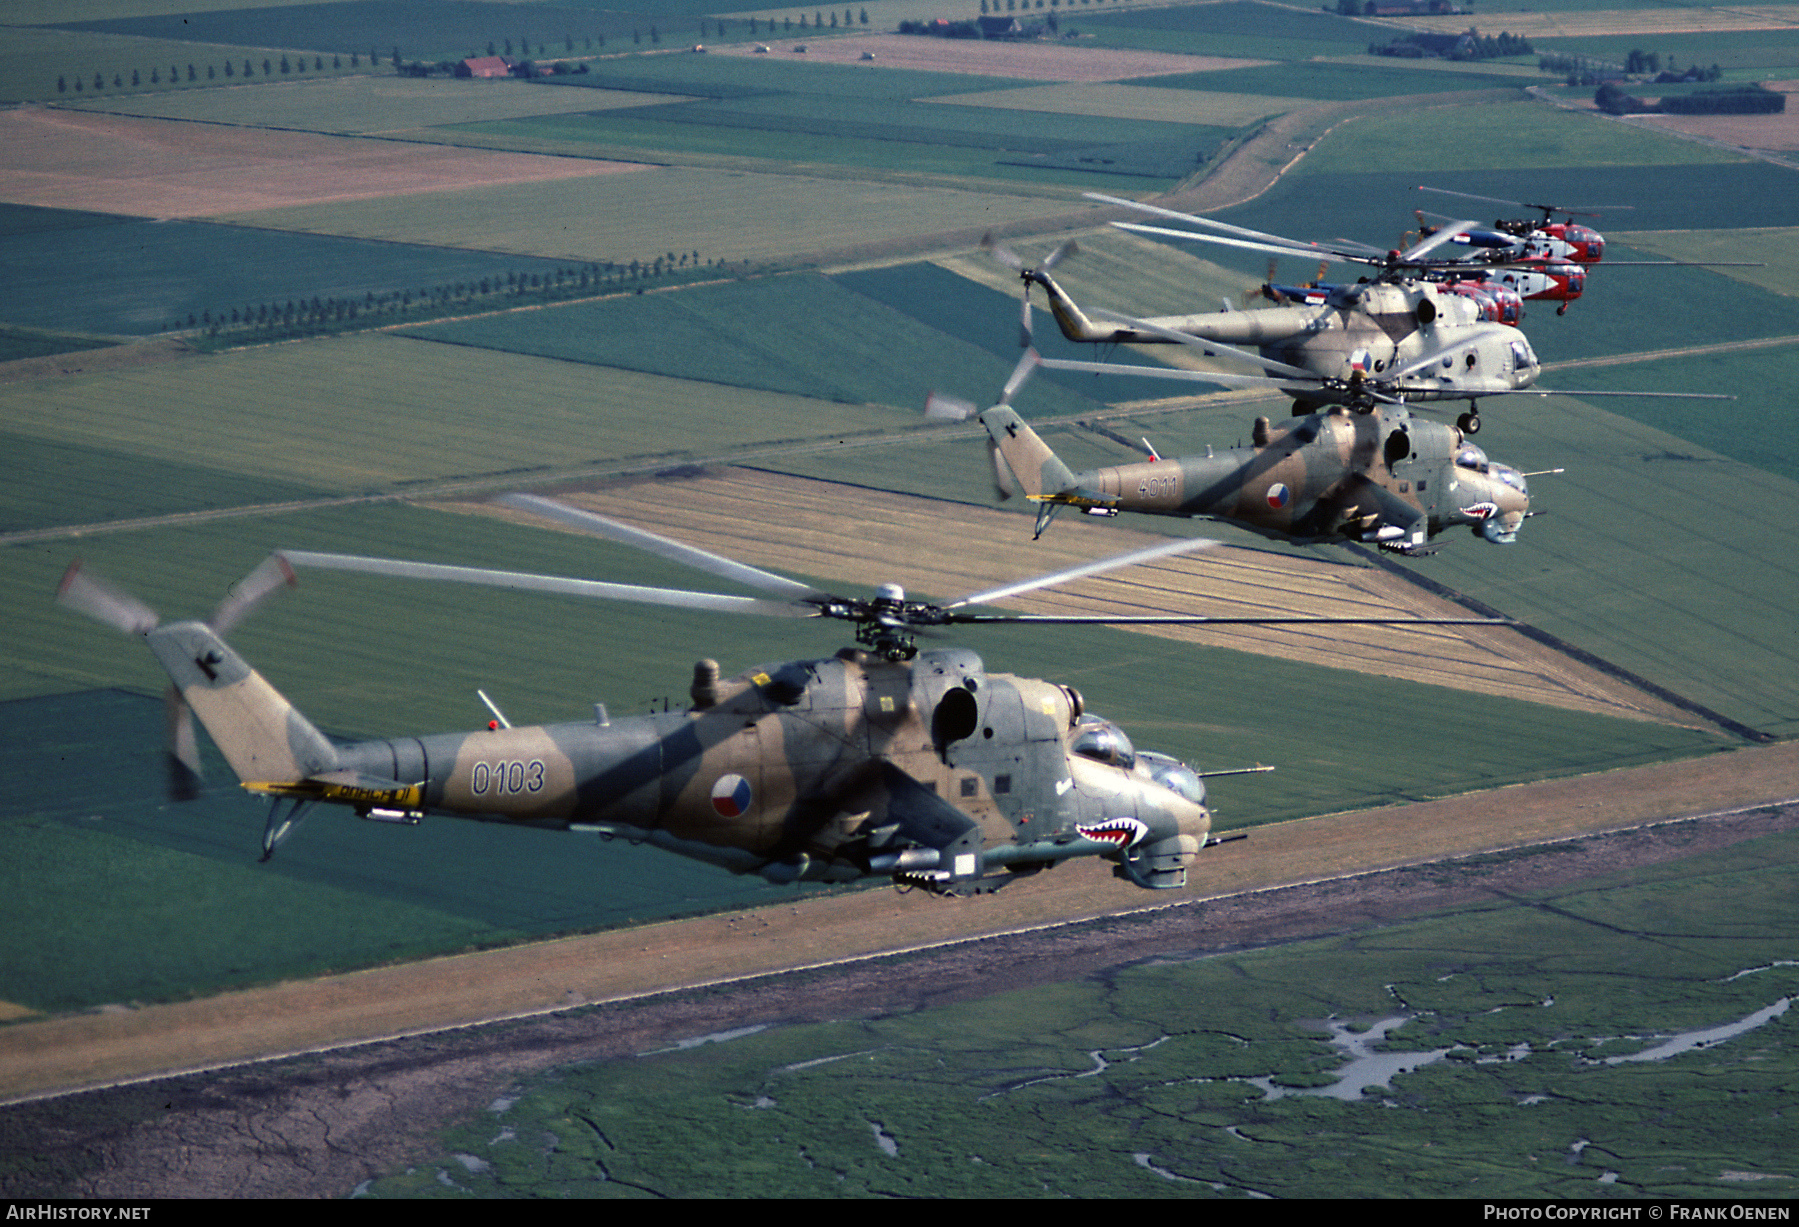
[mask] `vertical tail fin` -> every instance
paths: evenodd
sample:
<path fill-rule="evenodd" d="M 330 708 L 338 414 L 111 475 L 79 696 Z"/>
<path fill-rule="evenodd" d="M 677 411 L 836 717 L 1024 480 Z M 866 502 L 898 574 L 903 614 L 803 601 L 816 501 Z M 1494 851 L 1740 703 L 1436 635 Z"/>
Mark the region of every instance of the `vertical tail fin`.
<path fill-rule="evenodd" d="M 340 766 L 336 748 L 294 706 L 203 623 L 185 622 L 164 625 L 146 634 L 146 641 L 241 781 L 248 783 L 292 783 Z"/>
<path fill-rule="evenodd" d="M 1030 498 L 1041 499 L 1074 490 L 1077 484 L 1074 474 L 1024 421 L 1009 407 L 1001 405 L 985 410 L 980 417 L 1001 457 L 1022 490 Z"/>

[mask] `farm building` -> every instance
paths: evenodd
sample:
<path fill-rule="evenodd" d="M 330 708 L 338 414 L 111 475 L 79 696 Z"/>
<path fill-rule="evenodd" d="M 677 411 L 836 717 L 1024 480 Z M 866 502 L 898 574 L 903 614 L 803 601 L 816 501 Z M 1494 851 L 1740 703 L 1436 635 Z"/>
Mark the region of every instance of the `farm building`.
<path fill-rule="evenodd" d="M 457 64 L 454 75 L 459 78 L 495 78 L 511 76 L 517 61 L 508 56 L 486 56 L 464 59 Z"/>

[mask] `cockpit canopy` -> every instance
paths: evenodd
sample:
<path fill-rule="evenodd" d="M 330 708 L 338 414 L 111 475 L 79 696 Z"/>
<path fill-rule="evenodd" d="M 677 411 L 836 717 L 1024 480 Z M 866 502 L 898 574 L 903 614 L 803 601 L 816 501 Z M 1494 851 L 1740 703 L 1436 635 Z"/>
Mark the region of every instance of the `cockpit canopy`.
<path fill-rule="evenodd" d="M 1490 462 L 1483 450 L 1475 444 L 1464 442 L 1456 451 L 1454 461 L 1457 467 L 1488 476 L 1523 494 L 1528 494 L 1527 485 L 1524 475 L 1518 470 L 1502 463 Z"/>
<path fill-rule="evenodd" d="M 1118 725 L 1099 717 L 1088 714 L 1077 723 L 1069 744 L 1073 752 L 1089 759 L 1128 770 L 1136 763 L 1137 756 L 1132 742 Z"/>
<path fill-rule="evenodd" d="M 1489 465 L 1487 471 L 1489 475 L 1522 494 L 1527 492 L 1527 488 L 1525 478 L 1519 470 L 1503 464 L 1494 463 Z"/>
<path fill-rule="evenodd" d="M 1171 756 L 1153 751 L 1143 751 L 1138 754 L 1138 770 L 1146 771 L 1152 781 L 1197 805 L 1204 805 L 1206 791 L 1203 781 L 1193 769 Z"/>

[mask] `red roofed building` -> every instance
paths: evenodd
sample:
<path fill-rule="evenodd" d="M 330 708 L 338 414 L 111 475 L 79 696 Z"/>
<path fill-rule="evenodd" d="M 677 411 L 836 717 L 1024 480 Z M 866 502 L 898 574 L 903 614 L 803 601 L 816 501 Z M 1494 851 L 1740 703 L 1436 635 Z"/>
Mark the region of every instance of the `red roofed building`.
<path fill-rule="evenodd" d="M 470 58 L 459 62 L 455 70 L 456 77 L 495 78 L 511 76 L 515 61 L 512 57 L 492 56 Z"/>

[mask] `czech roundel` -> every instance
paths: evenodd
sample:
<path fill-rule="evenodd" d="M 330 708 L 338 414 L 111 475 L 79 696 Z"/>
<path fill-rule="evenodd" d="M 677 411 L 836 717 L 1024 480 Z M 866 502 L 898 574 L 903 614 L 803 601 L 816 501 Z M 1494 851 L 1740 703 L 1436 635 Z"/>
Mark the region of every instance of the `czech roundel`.
<path fill-rule="evenodd" d="M 711 790 L 711 801 L 714 809 L 721 817 L 732 818 L 741 816 L 749 809 L 752 799 L 752 790 L 748 781 L 740 775 L 728 774 L 718 779 Z"/>
<path fill-rule="evenodd" d="M 1278 510 L 1285 507 L 1290 500 L 1291 494 L 1289 488 L 1283 483 L 1276 482 L 1269 487 L 1266 494 L 1266 500 L 1270 508 Z"/>

